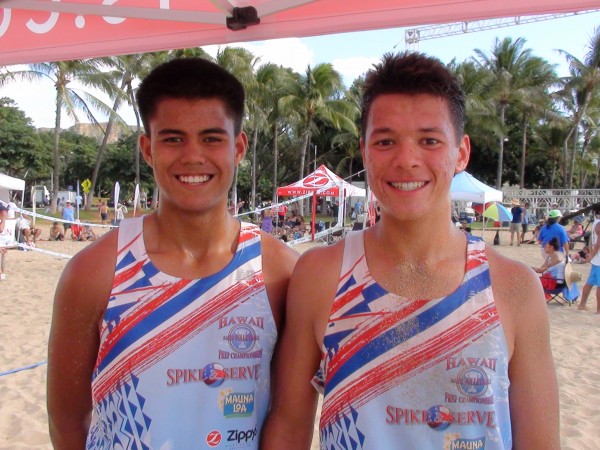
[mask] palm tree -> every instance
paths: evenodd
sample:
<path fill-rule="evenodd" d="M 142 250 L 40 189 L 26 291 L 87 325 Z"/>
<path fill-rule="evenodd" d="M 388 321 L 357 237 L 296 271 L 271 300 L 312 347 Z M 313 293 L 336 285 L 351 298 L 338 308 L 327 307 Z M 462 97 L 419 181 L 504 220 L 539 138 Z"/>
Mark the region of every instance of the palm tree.
<path fill-rule="evenodd" d="M 569 163 L 566 173 L 567 188 L 571 188 L 572 184 L 575 160 L 577 152 L 579 127 L 593 96 L 598 90 L 600 86 L 600 26 L 594 30 L 587 47 L 587 52 L 583 61 L 580 60 L 566 51 L 559 50 L 560 53 L 564 55 L 569 65 L 570 77 L 565 80 L 565 86 L 564 90 L 567 97 L 576 100 L 572 103 L 574 106 L 571 126 L 564 141 L 565 157 L 567 161 L 566 155 L 569 140 L 573 137 L 573 144 L 570 155 L 568 159 Z"/>
<path fill-rule="evenodd" d="M 95 96 L 87 92 L 78 90 L 72 87 L 71 83 L 74 81 L 87 87 L 98 89 L 103 92 L 114 94 L 115 89 L 108 74 L 101 71 L 105 61 L 104 59 L 79 60 L 29 64 L 29 69 L 11 72 L 13 77 L 30 81 L 36 81 L 47 79 L 53 81 L 56 91 L 54 141 L 53 188 L 51 203 L 51 212 L 56 213 L 59 187 L 60 159 L 59 145 L 61 129 L 61 117 L 63 111 L 78 123 L 79 119 L 78 112 L 82 110 L 91 122 L 98 124 L 94 114 L 94 109 L 106 115 L 111 115 L 112 109 Z"/>
<path fill-rule="evenodd" d="M 217 52 L 215 59 L 216 63 L 230 72 L 243 84 L 246 92 L 251 92 L 256 82 L 254 74 L 254 67 L 258 60 L 251 52 L 246 49 L 239 47 L 225 47 Z M 230 201 L 232 205 L 237 205 L 238 201 L 237 188 L 237 183 L 238 169 L 236 168 L 234 175 L 234 179 Z"/>
<path fill-rule="evenodd" d="M 281 105 L 285 111 L 293 111 L 302 118 L 302 128 L 299 134 L 302 138 L 299 174 L 301 180 L 304 176 L 304 169 L 306 156 L 308 151 L 317 118 L 330 123 L 335 127 L 339 129 L 354 130 L 356 126 L 353 120 L 358 112 L 354 106 L 340 98 L 343 90 L 342 76 L 328 63 L 323 63 L 312 67 L 308 67 L 304 76 L 300 77 L 298 83 L 294 86 L 293 93 L 281 99 Z M 303 206 L 301 202 L 299 214 L 303 215 Z"/>
<path fill-rule="evenodd" d="M 532 50 L 523 48 L 526 41 L 523 37 L 514 41 L 508 37 L 502 40 L 496 39 L 492 51 L 489 56 L 479 49 L 475 50 L 476 55 L 475 62 L 489 71 L 490 78 L 486 88 L 491 102 L 498 114 L 498 141 L 499 145 L 496 178 L 496 188 L 501 188 L 503 167 L 504 147 L 506 132 L 506 110 L 511 105 L 516 105 L 525 98 L 534 97 L 540 83 L 548 78 L 549 66 L 547 62 L 541 58 L 532 55 Z"/>

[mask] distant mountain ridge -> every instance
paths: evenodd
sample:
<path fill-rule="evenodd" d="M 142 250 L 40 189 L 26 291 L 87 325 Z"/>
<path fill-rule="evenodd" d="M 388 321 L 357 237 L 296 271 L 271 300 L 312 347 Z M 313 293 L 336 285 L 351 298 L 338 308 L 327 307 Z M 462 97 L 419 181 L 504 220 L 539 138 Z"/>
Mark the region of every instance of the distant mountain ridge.
<path fill-rule="evenodd" d="M 104 123 L 100 123 L 100 126 L 90 123 L 77 123 L 65 130 L 78 134 L 93 138 L 99 143 L 101 143 L 104 136 L 103 130 L 99 127 L 105 128 L 107 124 L 105 121 Z M 109 144 L 116 142 L 121 138 L 131 133 L 136 131 L 136 126 L 128 125 L 130 126 L 125 126 L 114 124 L 108 139 Z M 40 131 L 53 131 L 53 128 L 39 128 Z"/>

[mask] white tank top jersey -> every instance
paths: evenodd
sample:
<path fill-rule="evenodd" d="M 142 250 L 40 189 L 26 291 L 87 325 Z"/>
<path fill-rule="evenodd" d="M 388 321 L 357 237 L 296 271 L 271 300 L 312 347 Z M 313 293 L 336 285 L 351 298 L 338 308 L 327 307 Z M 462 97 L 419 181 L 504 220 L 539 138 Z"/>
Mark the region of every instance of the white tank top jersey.
<path fill-rule="evenodd" d="M 464 277 L 460 286 L 446 297 L 432 300 L 402 298 L 385 290 L 372 277 L 366 261 L 364 247 L 364 232 L 351 232 L 346 238 L 341 275 L 322 346 L 322 362 L 313 382 L 324 394 L 320 426 L 321 448 L 325 450 L 377 450 L 422 449 L 450 450 L 467 449 L 506 450 L 512 448 L 509 400 L 508 358 L 506 341 L 493 298 L 484 243 L 469 235 L 466 251 L 467 257 Z"/>
<path fill-rule="evenodd" d="M 277 332 L 263 280 L 260 231 L 256 226 L 242 223 L 237 250 L 231 262 L 221 271 L 205 278 L 192 280 L 173 277 L 158 270 L 147 255 L 143 237 L 143 218 L 122 220 L 119 230 L 117 261 L 112 290 L 100 331 L 100 346 L 92 381 L 93 413 L 86 449 L 251 449 L 258 449 L 259 433 L 269 405 L 270 385 L 270 363 Z"/>

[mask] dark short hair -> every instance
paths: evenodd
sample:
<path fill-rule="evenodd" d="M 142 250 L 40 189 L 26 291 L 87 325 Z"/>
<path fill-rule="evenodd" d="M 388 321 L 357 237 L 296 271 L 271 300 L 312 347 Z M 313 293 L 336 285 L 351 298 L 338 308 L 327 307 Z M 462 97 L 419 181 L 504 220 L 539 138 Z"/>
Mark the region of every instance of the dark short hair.
<path fill-rule="evenodd" d="M 136 97 L 141 117 L 146 133 L 150 134 L 149 122 L 155 113 L 157 104 L 166 98 L 189 99 L 219 99 L 224 103 L 227 113 L 234 121 L 234 128 L 236 136 L 241 132 L 245 97 L 244 88 L 237 78 L 220 66 L 210 61 L 200 58 L 180 58 L 171 60 L 156 67 L 140 84 Z"/>
<path fill-rule="evenodd" d="M 547 242 L 547 245 L 551 245 L 554 249 L 556 251 L 558 251 L 560 247 L 559 239 L 556 237 L 554 237 Z"/>
<path fill-rule="evenodd" d="M 363 87 L 363 93 L 361 117 L 362 137 L 365 138 L 369 113 L 375 99 L 381 95 L 400 94 L 412 95 L 427 94 L 441 98 L 447 101 L 453 123 L 457 141 L 458 143 L 463 136 L 466 117 L 464 94 L 454 74 L 438 59 L 415 52 L 406 52 L 397 54 L 388 53 L 384 55 L 381 62 L 377 64 L 367 73 Z"/>

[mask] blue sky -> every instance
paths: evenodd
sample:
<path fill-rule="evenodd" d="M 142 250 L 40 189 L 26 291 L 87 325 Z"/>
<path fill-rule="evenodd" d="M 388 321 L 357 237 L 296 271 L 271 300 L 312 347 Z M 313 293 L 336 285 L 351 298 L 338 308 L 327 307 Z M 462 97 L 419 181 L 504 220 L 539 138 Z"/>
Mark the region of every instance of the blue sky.
<path fill-rule="evenodd" d="M 329 62 L 344 75 L 345 83 L 349 84 L 359 75 L 363 73 L 386 52 L 405 50 L 404 28 L 340 34 L 298 39 L 294 38 L 239 44 L 250 50 L 264 61 L 271 61 L 291 68 L 302 73 L 308 65 Z M 558 74 L 562 76 L 569 74 L 563 58 L 555 49 L 562 49 L 582 59 L 586 52 L 586 46 L 596 27 L 600 26 L 600 12 L 596 12 L 533 23 L 422 41 L 417 50 L 449 62 L 453 58 L 462 61 L 474 55 L 473 50 L 477 48 L 489 53 L 496 37 L 501 38 L 508 36 L 515 38 L 523 37 L 527 40 L 526 47 L 531 48 L 536 56 L 544 57 L 550 62 L 557 65 Z M 50 81 L 36 84 L 26 83 L 13 84 L 0 89 L 0 96 L 7 96 L 14 99 L 19 107 L 31 118 L 35 127 L 54 127 L 54 90 Z M 133 114 L 128 107 L 120 112 L 127 122 L 134 123 Z M 73 124 L 71 120 L 63 116 L 62 125 L 64 129 Z M 210 53 L 216 53 L 218 46 L 206 47 Z"/>

